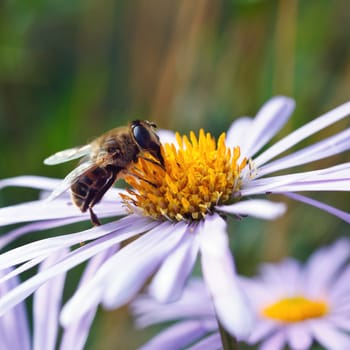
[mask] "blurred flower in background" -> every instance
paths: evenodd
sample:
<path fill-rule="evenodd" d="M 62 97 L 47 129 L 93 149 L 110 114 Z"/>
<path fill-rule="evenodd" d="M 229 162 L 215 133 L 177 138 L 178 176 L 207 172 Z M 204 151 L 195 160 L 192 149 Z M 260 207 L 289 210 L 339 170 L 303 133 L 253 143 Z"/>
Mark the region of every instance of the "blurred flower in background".
<path fill-rule="evenodd" d="M 37 189 L 52 191 L 59 181 L 47 177 L 62 178 L 71 169 L 70 165 L 53 168 L 42 166 L 42 159 L 58 150 L 89 142 L 104 131 L 136 119 L 152 119 L 159 127 L 180 131 L 181 135 L 202 128 L 216 137 L 232 123 L 232 117 L 257 109 L 271 96 L 282 94 L 295 97 L 298 103 L 295 113 L 280 133 L 280 138 L 305 124 L 321 111 L 327 111 L 349 100 L 350 72 L 350 15 L 347 1 L 304 2 L 295 0 L 262 1 L 246 0 L 213 2 L 198 0 L 189 1 L 137 0 L 133 1 L 109 0 L 102 5 L 96 0 L 85 2 L 47 2 L 39 0 L 35 2 L 5 1 L 0 6 L 0 145 L 1 156 L 0 179 L 25 174 L 43 174 L 45 178 L 30 177 L 11 179 L 12 185 L 0 190 L 0 207 L 37 200 Z M 320 210 L 282 198 L 288 205 L 288 214 L 273 222 L 250 219 L 241 221 L 239 225 L 229 218 L 227 230 L 233 238 L 231 246 L 240 272 L 251 273 L 262 258 L 276 259 L 289 254 L 303 258 L 320 245 L 348 233 L 348 224 L 333 215 L 320 215 Z M 88 218 L 67 203 L 71 200 L 66 195 L 44 208 L 40 202 L 31 203 L 31 212 L 20 206 L 9 224 L 0 228 L 1 247 L 13 248 L 43 237 L 56 237 L 56 248 L 63 245 L 64 233 L 77 232 L 74 248 L 79 247 L 84 238 L 95 239 L 95 231 L 84 232 L 89 227 Z M 133 348 L 142 342 L 135 335 L 124 308 L 113 312 L 105 312 L 94 324 L 86 348 Z M 314 191 L 311 199 L 299 195 L 295 198 L 331 210 L 335 207 L 348 211 L 348 196 L 334 192 Z M 112 189 L 95 209 L 100 219 L 127 214 L 119 198 L 120 190 Z M 300 149 L 319 142 L 348 128 L 347 121 L 341 121 L 299 143 Z M 349 161 L 347 152 L 312 162 L 309 169 L 323 169 Z M 78 279 L 77 268 L 73 271 L 66 295 L 71 295 Z M 274 195 L 273 199 L 280 201 L 282 196 Z M 34 235 L 25 235 L 26 232 L 39 232 Z M 20 220 L 29 224 L 18 226 Z"/>
<path fill-rule="evenodd" d="M 292 350 L 303 349 L 310 349 L 314 340 L 328 350 L 339 349 L 348 349 L 350 345 L 350 318 L 349 313 L 350 301 L 349 297 L 350 287 L 350 268 L 349 264 L 350 252 L 350 241 L 347 237 L 339 240 L 332 245 L 319 249 L 312 254 L 304 266 L 293 259 L 286 259 L 278 264 L 262 264 L 259 276 L 253 279 L 243 279 L 243 287 L 259 316 L 257 326 L 247 341 L 251 344 L 261 342 L 261 349 L 280 349 L 287 344 Z"/>
<path fill-rule="evenodd" d="M 257 322 L 251 335 L 242 341 L 251 344 L 260 343 L 259 349 L 274 350 L 284 349 L 286 344 L 291 350 L 310 349 L 314 340 L 326 350 L 344 350 L 350 347 L 349 309 L 350 305 L 349 295 L 350 289 L 349 275 L 350 241 L 344 238 L 327 247 L 315 251 L 304 265 L 291 258 L 287 258 L 279 263 L 261 264 L 259 275 L 253 278 L 241 277 L 240 282 L 257 315 Z M 201 279 L 191 279 L 179 301 L 167 304 L 160 304 L 148 294 L 141 295 L 131 305 L 136 324 L 140 328 L 163 323 L 175 322 L 140 348 L 144 350 L 171 349 L 176 350 L 185 349 L 222 349 L 222 342 L 210 293 Z"/>

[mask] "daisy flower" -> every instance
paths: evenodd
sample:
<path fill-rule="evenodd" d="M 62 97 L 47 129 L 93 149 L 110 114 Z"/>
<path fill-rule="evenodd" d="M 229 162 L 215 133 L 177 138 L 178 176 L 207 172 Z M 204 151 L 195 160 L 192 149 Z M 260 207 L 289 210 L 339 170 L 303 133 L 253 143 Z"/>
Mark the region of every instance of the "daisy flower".
<path fill-rule="evenodd" d="M 1 350 L 29 350 L 33 349 L 37 350 L 72 349 L 78 350 L 83 349 L 87 338 L 89 334 L 91 324 L 96 310 L 91 310 L 89 315 L 84 319 L 74 323 L 63 331 L 60 337 L 59 317 L 65 280 L 65 273 L 52 279 L 35 291 L 33 301 L 32 317 L 28 321 L 28 311 L 24 302 L 19 303 L 0 318 L 0 328 Z M 0 297 L 13 290 L 20 284 L 18 276 L 15 276 L 0 285 Z M 62 251 L 54 254 L 40 264 L 39 271 L 42 272 L 60 260 L 68 252 Z M 102 256 L 92 259 L 80 283 L 84 283 L 95 271 Z M 0 278 L 11 271 L 4 270 L 0 272 Z"/>
<path fill-rule="evenodd" d="M 203 345 L 202 349 L 222 349 L 222 344 L 218 327 L 215 310 L 209 293 L 204 282 L 201 278 L 192 277 L 188 282 L 180 298 L 174 302 L 168 303 L 160 303 L 148 293 L 139 295 L 130 305 L 131 310 L 135 319 L 135 324 L 137 328 L 143 328 L 159 324 L 172 322 L 172 324 L 163 330 L 151 340 L 139 348 L 139 350 L 152 350 L 169 349 L 176 350 L 196 348 L 201 344 Z"/>
<path fill-rule="evenodd" d="M 350 264 L 345 265 L 350 256 L 350 240 L 342 239 L 332 245 L 318 250 L 312 255 L 304 266 L 293 259 L 287 259 L 279 264 L 268 264 L 262 265 L 259 276 L 253 279 L 245 279 L 241 282 L 258 316 L 257 324 L 247 341 L 251 344 L 260 343 L 260 349 L 278 350 L 287 345 L 293 350 L 306 349 L 310 348 L 314 340 L 328 350 L 343 350 L 350 349 L 350 319 L 349 315 L 350 305 L 349 295 L 350 291 Z"/>
<path fill-rule="evenodd" d="M 334 155 L 349 149 L 350 145 L 350 128 L 303 149 L 277 159 L 273 159 L 307 137 L 350 115 L 350 102 L 336 108 L 301 127 L 262 152 L 256 155 L 286 123 L 294 108 L 294 101 L 285 97 L 275 97 L 265 104 L 254 119 L 248 118 L 239 119 L 233 123 L 226 136 L 222 134 L 216 142 L 210 134 L 201 130 L 198 136 L 191 132 L 189 137 L 165 133 L 166 138 L 160 133 L 163 145 L 161 150 L 165 167 L 140 158 L 125 179 L 131 187 L 127 190 L 112 189 L 96 207 L 96 213 L 99 218 L 120 215 L 125 217 L 100 226 L 74 233 L 40 240 L 0 254 L 0 269 L 17 266 L 4 280 L 31 268 L 58 250 L 65 248 L 71 250 L 63 259 L 48 269 L 33 276 L 5 295 L 0 301 L 0 315 L 28 296 L 48 280 L 109 249 L 116 250 L 101 266 L 94 276 L 84 285 L 79 287 L 64 307 L 61 316 L 62 324 L 67 325 L 80 318 L 93 307 L 100 303 L 107 309 L 113 309 L 130 301 L 150 277 L 154 276 L 150 286 L 151 293 L 159 300 L 164 302 L 178 298 L 199 254 L 204 278 L 211 294 L 219 320 L 228 331 L 240 337 L 248 334 L 253 321 L 244 295 L 238 287 L 234 263 L 228 240 L 226 217 L 231 215 L 236 218 L 251 216 L 269 220 L 275 219 L 285 212 L 285 204 L 254 197 L 270 193 L 282 193 L 297 200 L 316 206 L 350 223 L 350 214 L 296 193 L 300 191 L 350 191 L 349 163 L 307 172 L 301 172 L 271 176 L 272 173 Z M 72 206 L 67 194 L 48 202 L 41 200 L 0 209 L 0 224 L 5 225 L 22 222 L 31 222 L 12 231 L 2 238 L 2 244 L 28 232 L 47 229 L 86 219 L 87 215 Z M 19 185 L 39 188 L 45 190 L 55 190 L 57 180 L 34 177 L 21 177 L 4 180 L 0 186 Z M 118 251 L 118 244 L 133 237 L 133 241 Z"/>
<path fill-rule="evenodd" d="M 310 349 L 314 341 L 327 350 L 343 350 L 350 349 L 350 321 L 349 313 L 350 307 L 349 291 L 350 266 L 347 262 L 350 256 L 350 240 L 341 239 L 332 245 L 318 250 L 309 259 L 304 266 L 296 260 L 289 258 L 277 264 L 262 264 L 259 276 L 252 278 L 240 277 L 241 286 L 252 304 L 257 317 L 257 321 L 250 336 L 244 339 L 247 344 L 259 344 L 259 350 L 281 350 L 288 346 L 290 350 Z M 197 278 L 190 281 L 181 298 L 173 303 L 161 304 L 147 294 L 140 295 L 131 305 L 136 321 L 136 327 L 141 328 L 166 322 L 174 323 L 141 347 L 140 350 L 181 349 L 195 350 L 208 349 L 222 349 L 222 342 L 209 292 L 201 279 Z"/>

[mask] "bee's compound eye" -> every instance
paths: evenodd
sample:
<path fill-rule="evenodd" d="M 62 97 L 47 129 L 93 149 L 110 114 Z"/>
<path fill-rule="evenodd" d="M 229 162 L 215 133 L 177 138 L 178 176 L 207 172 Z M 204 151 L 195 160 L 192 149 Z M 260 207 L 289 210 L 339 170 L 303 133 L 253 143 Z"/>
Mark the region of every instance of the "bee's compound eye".
<path fill-rule="evenodd" d="M 144 149 L 148 149 L 150 146 L 151 140 L 151 136 L 149 132 L 144 126 L 140 125 L 136 125 L 133 129 L 133 134 L 136 141 L 140 148 Z"/>

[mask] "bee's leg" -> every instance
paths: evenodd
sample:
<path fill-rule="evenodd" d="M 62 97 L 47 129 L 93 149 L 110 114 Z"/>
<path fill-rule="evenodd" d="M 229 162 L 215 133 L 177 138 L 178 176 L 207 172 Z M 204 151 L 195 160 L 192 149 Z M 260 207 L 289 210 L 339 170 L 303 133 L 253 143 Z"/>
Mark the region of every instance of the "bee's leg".
<path fill-rule="evenodd" d="M 150 158 L 149 158 L 139 155 L 138 158 L 141 158 L 146 161 L 151 162 L 151 163 L 156 165 L 160 167 L 164 170 L 165 170 L 165 169 L 164 165 L 159 162 L 156 161 Z"/>
<path fill-rule="evenodd" d="M 101 223 L 98 218 L 96 214 L 93 212 L 92 207 L 89 207 L 90 218 L 91 222 L 94 226 L 100 226 L 101 224 Z"/>
<path fill-rule="evenodd" d="M 129 175 L 134 177 L 141 181 L 143 181 L 154 187 L 157 187 L 157 185 L 146 179 L 134 173 L 127 171 L 124 172 L 125 175 Z"/>

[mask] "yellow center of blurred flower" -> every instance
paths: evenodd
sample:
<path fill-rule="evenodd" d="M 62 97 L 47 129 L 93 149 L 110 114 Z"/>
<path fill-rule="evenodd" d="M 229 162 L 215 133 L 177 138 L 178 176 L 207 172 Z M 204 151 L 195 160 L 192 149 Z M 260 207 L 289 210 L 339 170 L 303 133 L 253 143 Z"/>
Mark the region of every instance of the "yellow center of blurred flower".
<path fill-rule="evenodd" d="M 140 158 L 133 168 L 129 169 L 130 174 L 125 177 L 126 182 L 133 188 L 128 190 L 129 195 L 121 195 L 127 205 L 131 202 L 143 211 L 143 214 L 158 219 L 164 218 L 173 221 L 190 220 L 199 220 L 212 211 L 215 206 L 223 203 L 227 203 L 233 200 L 235 192 L 239 190 L 241 183 L 240 173 L 247 163 L 246 158 L 239 162 L 240 152 L 239 146 L 232 149 L 225 147 L 225 134 L 222 134 L 216 142 L 210 134 L 200 130 L 199 138 L 192 131 L 189 137 L 176 134 L 178 149 L 172 144 L 162 145 L 162 153 L 165 165 L 165 169 L 151 161 Z"/>
<path fill-rule="evenodd" d="M 297 297 L 284 298 L 275 303 L 268 306 L 262 310 L 262 315 L 268 318 L 274 319 L 284 323 L 288 323 L 299 322 L 309 319 L 316 318 L 320 318 L 328 313 L 328 305 L 325 301 L 314 300 L 308 299 L 302 296 L 295 296 Z"/>

